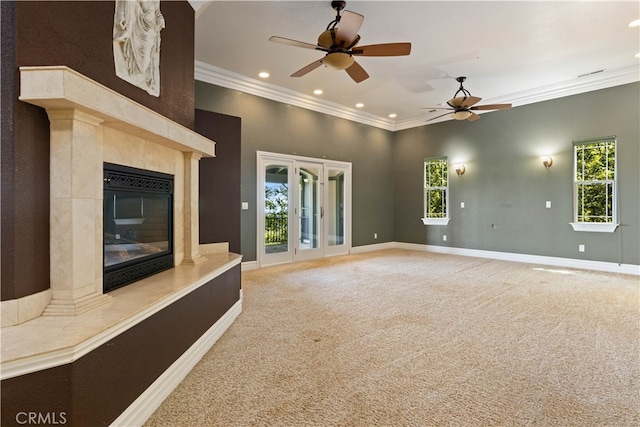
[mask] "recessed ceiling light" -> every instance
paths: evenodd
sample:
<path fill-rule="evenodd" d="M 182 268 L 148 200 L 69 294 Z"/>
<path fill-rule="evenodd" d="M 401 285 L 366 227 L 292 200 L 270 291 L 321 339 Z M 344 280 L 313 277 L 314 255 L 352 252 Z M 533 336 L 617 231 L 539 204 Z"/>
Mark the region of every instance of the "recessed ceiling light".
<path fill-rule="evenodd" d="M 320 95 L 324 93 L 323 92 L 321 89 L 317 89 L 312 92 L 316 95 Z"/>
<path fill-rule="evenodd" d="M 387 117 L 392 118 L 396 118 L 397 116 L 397 114 L 393 113 L 392 113 Z"/>
<path fill-rule="evenodd" d="M 354 105 L 358 108 L 363 108 L 364 106 L 364 104 L 362 103 L 358 103 Z"/>
<path fill-rule="evenodd" d="M 636 27 L 640 26 L 640 19 L 638 19 L 634 21 L 629 24 L 629 27 Z"/>
<path fill-rule="evenodd" d="M 260 78 L 266 78 L 270 77 L 270 74 L 267 72 L 263 71 L 258 74 Z"/>

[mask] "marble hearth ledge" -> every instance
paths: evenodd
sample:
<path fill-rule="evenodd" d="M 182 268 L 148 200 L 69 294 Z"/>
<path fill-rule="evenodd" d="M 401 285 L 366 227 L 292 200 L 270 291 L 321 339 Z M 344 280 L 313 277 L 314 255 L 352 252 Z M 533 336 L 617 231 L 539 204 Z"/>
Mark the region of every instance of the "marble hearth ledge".
<path fill-rule="evenodd" d="M 0 371 L 2 380 L 70 363 L 74 361 L 144 320 L 235 266 L 240 264 L 242 255 L 222 251 L 221 253 L 207 253 L 207 260 L 197 265 L 182 265 L 141 280 L 135 283 L 110 292 L 111 300 L 107 303 L 88 312 L 76 316 L 56 317 L 42 316 L 19 325 L 2 328 L 2 341 Z"/>
<path fill-rule="evenodd" d="M 28 67 L 20 67 L 20 100 L 50 110 L 78 110 L 102 119 L 104 125 L 118 129 L 150 141 L 184 152 L 194 152 L 206 157 L 214 156 L 215 147 L 212 141 L 187 128 L 176 123 L 156 112 L 96 82 L 66 66 L 32 66 Z"/>

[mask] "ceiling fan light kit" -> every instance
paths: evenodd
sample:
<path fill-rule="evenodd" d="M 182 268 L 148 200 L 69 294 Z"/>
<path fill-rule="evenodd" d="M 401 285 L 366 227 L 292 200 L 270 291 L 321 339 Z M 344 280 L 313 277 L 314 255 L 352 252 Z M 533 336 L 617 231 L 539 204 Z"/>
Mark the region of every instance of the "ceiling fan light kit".
<path fill-rule="evenodd" d="M 363 15 L 349 11 L 341 12 L 346 5 L 346 1 L 332 1 L 331 6 L 336 12 L 336 18 L 329 23 L 325 31 L 321 33 L 316 44 L 307 43 L 291 39 L 275 36 L 269 37 L 270 41 L 302 48 L 318 50 L 326 53 L 324 58 L 315 61 L 292 74 L 291 77 L 301 77 L 314 70 L 322 64 L 337 70 L 345 70 L 350 77 L 357 83 L 361 82 L 369 77 L 367 73 L 356 61 L 354 56 L 398 56 L 409 55 L 411 50 L 411 43 L 389 43 L 356 47 L 361 37 L 357 34 L 364 20 Z"/>
<path fill-rule="evenodd" d="M 473 114 L 469 111 L 463 110 L 459 111 L 457 111 L 453 113 L 451 113 L 451 117 L 456 120 L 466 120 Z"/>
<path fill-rule="evenodd" d="M 355 61 L 353 57 L 347 53 L 337 52 L 328 54 L 322 59 L 322 63 L 336 70 L 344 70 L 352 66 Z"/>

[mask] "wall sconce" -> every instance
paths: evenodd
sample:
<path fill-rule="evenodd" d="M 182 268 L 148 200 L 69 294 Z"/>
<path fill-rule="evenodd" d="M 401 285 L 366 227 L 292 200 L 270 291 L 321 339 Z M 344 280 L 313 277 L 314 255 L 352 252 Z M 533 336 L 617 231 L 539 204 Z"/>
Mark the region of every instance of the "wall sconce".
<path fill-rule="evenodd" d="M 465 166 L 462 164 L 456 164 L 455 163 L 454 168 L 458 176 L 462 176 L 465 172 Z"/>
<path fill-rule="evenodd" d="M 541 156 L 541 158 L 542 162 L 546 169 L 549 169 L 553 163 L 553 159 L 549 156 Z"/>

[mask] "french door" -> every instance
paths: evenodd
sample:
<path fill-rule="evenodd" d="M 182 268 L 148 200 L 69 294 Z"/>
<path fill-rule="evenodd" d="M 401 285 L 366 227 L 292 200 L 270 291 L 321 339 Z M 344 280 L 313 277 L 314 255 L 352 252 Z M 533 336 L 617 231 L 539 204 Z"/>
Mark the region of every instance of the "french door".
<path fill-rule="evenodd" d="M 350 247 L 350 180 L 351 164 L 343 162 L 328 162 L 324 160 L 258 152 L 258 228 L 258 262 L 260 266 L 277 264 L 349 253 Z"/>

